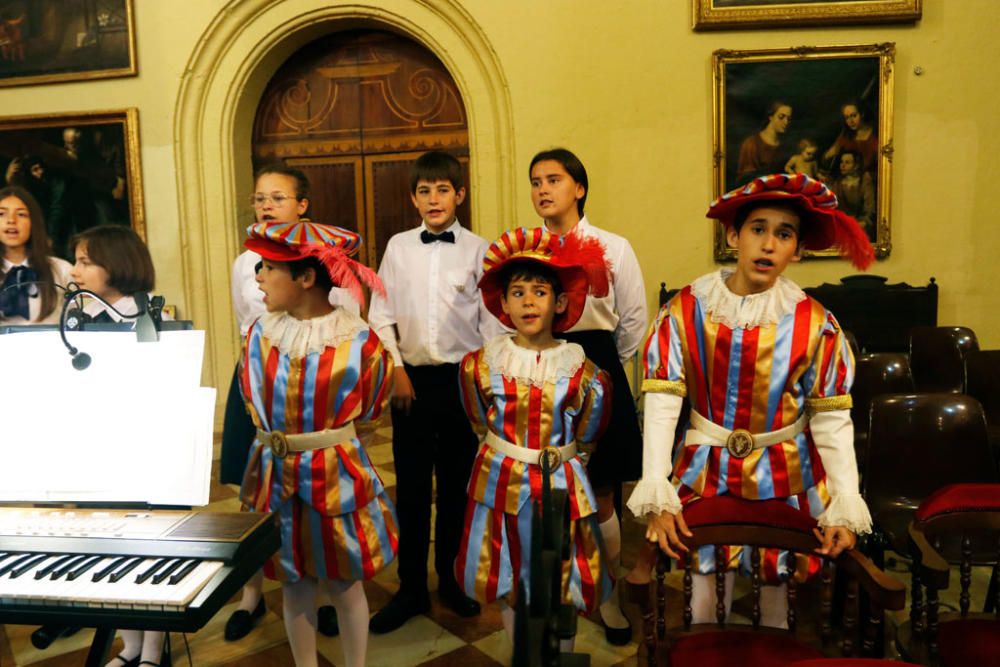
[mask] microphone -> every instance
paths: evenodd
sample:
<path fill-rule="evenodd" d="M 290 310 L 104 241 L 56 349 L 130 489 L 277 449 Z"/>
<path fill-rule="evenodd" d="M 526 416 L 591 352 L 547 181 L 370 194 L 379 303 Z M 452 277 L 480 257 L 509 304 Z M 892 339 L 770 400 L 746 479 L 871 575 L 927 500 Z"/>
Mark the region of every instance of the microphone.
<path fill-rule="evenodd" d="M 66 336 L 67 327 L 71 312 L 78 311 L 81 319 L 88 317 L 81 309 L 69 307 L 75 298 L 79 301 L 81 296 L 86 295 L 98 301 L 122 319 L 136 320 L 135 330 L 138 342 L 155 342 L 159 340 L 159 333 L 156 321 L 163 302 L 162 297 L 154 297 L 152 309 L 147 293 L 137 292 L 133 296 L 139 312 L 133 315 L 127 315 L 122 313 L 95 292 L 77 287 L 75 289 L 67 291 L 60 315 L 59 326 L 60 338 L 72 358 L 72 366 L 77 370 L 84 370 L 89 367 L 92 360 L 91 356 L 70 344 Z"/>
<path fill-rule="evenodd" d="M 157 342 L 159 339 L 159 332 L 150 311 L 150 304 L 148 294 L 140 291 L 133 294 L 137 309 L 135 329 L 138 342 Z"/>

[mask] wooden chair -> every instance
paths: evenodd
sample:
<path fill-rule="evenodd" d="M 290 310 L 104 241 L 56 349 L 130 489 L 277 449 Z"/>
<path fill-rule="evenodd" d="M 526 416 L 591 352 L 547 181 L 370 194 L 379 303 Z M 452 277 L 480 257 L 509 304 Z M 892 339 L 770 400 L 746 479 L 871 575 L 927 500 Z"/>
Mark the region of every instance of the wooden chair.
<path fill-rule="evenodd" d="M 867 449 L 871 402 L 875 396 L 887 394 L 912 394 L 914 390 L 914 383 L 907 355 L 899 353 L 875 353 L 861 355 L 856 357 L 854 382 L 851 391 L 853 405 L 851 412 L 855 430 L 855 446 L 857 462 L 863 477 Z"/>
<path fill-rule="evenodd" d="M 961 393 L 965 391 L 965 358 L 969 352 L 980 349 L 974 331 L 966 327 L 942 327 L 918 326 L 910 330 L 910 362 L 918 392 L 944 392 Z"/>
<path fill-rule="evenodd" d="M 958 484 L 944 487 L 927 498 L 919 507 L 909 528 L 911 551 L 914 558 L 913 579 L 914 596 L 909 624 L 902 626 L 898 635 L 900 649 L 909 659 L 945 667 L 973 665 L 1000 665 L 1000 593 L 992 589 L 994 613 L 970 613 L 972 602 L 970 591 L 973 564 L 992 566 L 994 578 L 1000 565 L 1000 484 Z M 939 613 L 939 592 L 948 588 L 950 572 L 949 562 L 958 563 L 960 590 L 958 612 Z"/>
<path fill-rule="evenodd" d="M 683 628 L 666 629 L 666 589 L 663 578 L 671 563 L 662 553 L 656 567 L 655 606 L 646 598 L 643 610 L 645 651 L 651 665 L 669 665 L 673 667 L 756 666 L 780 667 L 799 660 L 825 657 L 825 651 L 839 643 L 847 656 L 853 655 L 859 647 L 871 653 L 883 628 L 884 609 L 899 610 L 905 606 L 905 585 L 879 570 L 857 550 L 845 552 L 834 561 L 825 558 L 822 570 L 821 634 L 823 649 L 806 644 L 796 633 L 800 626 L 796 602 L 804 585 L 788 580 L 788 630 L 760 627 L 761 607 L 760 549 L 751 551 L 753 564 L 751 625 L 726 625 L 724 604 L 717 605 L 717 623 L 692 625 L 691 601 L 693 577 L 689 558 L 684 571 Z M 819 544 L 812 531 L 816 521 L 781 501 L 747 501 L 727 495 L 691 502 L 684 510 L 684 517 L 694 536 L 683 540 L 690 549 L 704 545 L 739 544 L 786 549 L 810 555 Z M 835 575 L 847 577 L 847 598 L 842 626 L 832 619 Z M 858 597 L 861 589 L 868 593 L 870 619 L 859 642 Z M 717 573 L 716 592 L 725 589 L 725 574 Z"/>
<path fill-rule="evenodd" d="M 980 350 L 970 352 L 966 357 L 965 363 L 966 392 L 978 400 L 983 407 L 987 425 L 988 435 L 995 458 L 1000 464 L 1000 350 Z"/>

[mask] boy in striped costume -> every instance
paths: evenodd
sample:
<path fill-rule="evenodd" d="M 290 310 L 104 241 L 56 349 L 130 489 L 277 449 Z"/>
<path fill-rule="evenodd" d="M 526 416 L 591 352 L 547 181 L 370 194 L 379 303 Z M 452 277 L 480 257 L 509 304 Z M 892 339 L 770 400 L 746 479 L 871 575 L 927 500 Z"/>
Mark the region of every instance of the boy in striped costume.
<path fill-rule="evenodd" d="M 857 534 L 870 532 L 871 520 L 859 490 L 850 413 L 854 362 L 846 337 L 832 314 L 781 274 L 789 264 L 799 261 L 803 248 L 818 250 L 836 246 L 860 268 L 868 266 L 874 253 L 858 222 L 837 210 L 837 199 L 825 185 L 804 175 L 777 174 L 758 178 L 712 203 L 707 215 L 724 224 L 728 244 L 737 250 L 737 267 L 705 275 L 686 287 L 661 309 L 641 349 L 644 368 L 645 411 L 643 476 L 627 504 L 637 516 L 649 516 L 646 537 L 676 559 L 686 550 L 677 533 L 688 534 L 681 507 L 704 497 L 728 494 L 750 500 L 780 499 L 818 520 L 821 553 L 833 556 L 854 546 Z M 768 548 L 760 559 L 766 584 L 762 598 L 762 623 L 781 628 L 785 623 L 786 602 L 782 582 L 790 576 L 805 577 L 818 568 L 818 558 L 804 556 L 793 562 L 787 553 Z M 713 546 L 688 555 L 695 559 L 694 622 L 707 622 L 715 617 L 714 583 L 706 576 L 720 567 L 749 572 L 750 550 L 739 546 L 726 547 L 727 563 L 715 563 Z M 691 421 L 681 432 L 672 467 L 669 460 L 684 395 L 692 404 Z M 727 609 L 731 598 L 733 572 L 727 573 Z"/>
<path fill-rule="evenodd" d="M 529 583 L 532 503 L 540 500 L 542 485 L 541 455 L 555 462 L 551 476 L 552 488 L 567 490 L 570 519 L 570 559 L 562 564 L 563 601 L 590 613 L 608 597 L 612 588 L 598 523 L 596 499 L 577 449 L 596 441 L 605 427 L 611 398 L 609 376 L 587 359 L 580 345 L 553 338 L 553 331 L 566 331 L 581 315 L 588 293 L 603 296 L 608 290 L 608 267 L 598 241 L 571 235 L 561 238 L 541 228 L 506 231 L 487 251 L 480 286 L 486 307 L 516 334 L 498 336 L 463 359 L 460 372 L 460 393 L 469 418 L 482 443 L 470 479 L 464 532 L 455 565 L 456 579 L 468 595 L 486 604 L 502 599 L 502 618 L 508 634 L 513 637 L 513 607 L 518 581 Z"/>

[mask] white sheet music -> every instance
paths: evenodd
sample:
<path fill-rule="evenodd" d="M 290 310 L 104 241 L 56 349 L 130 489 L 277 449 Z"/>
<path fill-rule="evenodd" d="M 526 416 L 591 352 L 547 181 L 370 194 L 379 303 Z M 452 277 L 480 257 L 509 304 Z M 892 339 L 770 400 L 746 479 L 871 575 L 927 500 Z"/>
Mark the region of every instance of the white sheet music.
<path fill-rule="evenodd" d="M 88 369 L 76 371 L 57 331 L 38 331 L 0 335 L 0 363 L 5 377 L 18 379 L 8 384 L 0 403 L 0 502 L 142 502 L 164 505 L 204 505 L 208 503 L 216 389 L 200 387 L 204 340 L 204 331 L 163 331 L 158 343 L 138 343 L 132 332 L 67 332 L 70 342 L 93 359 Z"/>

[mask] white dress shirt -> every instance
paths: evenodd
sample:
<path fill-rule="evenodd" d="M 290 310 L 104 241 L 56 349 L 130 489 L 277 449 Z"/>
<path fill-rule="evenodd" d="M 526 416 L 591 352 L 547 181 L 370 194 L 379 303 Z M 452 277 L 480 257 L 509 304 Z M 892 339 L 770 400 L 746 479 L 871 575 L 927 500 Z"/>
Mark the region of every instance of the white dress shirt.
<path fill-rule="evenodd" d="M 21 324 L 47 324 L 58 323 L 61 312 L 63 289 L 56 288 L 57 297 L 54 310 L 46 318 L 38 319 L 41 308 L 41 292 L 29 298 L 29 320 L 22 317 L 12 317 L 0 318 L 0 323 L 16 325 Z M 71 280 L 70 273 L 72 265 L 59 257 L 49 257 L 52 274 L 52 279 L 56 285 L 65 288 Z M 6 275 L 16 266 L 30 266 L 30 262 L 26 259 L 18 264 L 13 263 L 5 258 L 2 260 L 4 275 Z"/>
<path fill-rule="evenodd" d="M 113 302 L 108 302 L 115 310 L 108 309 L 102 302 L 88 297 L 88 302 L 84 307 L 84 313 L 94 318 L 104 312 L 115 322 L 127 321 L 132 322 L 136 320 L 125 320 L 124 316 L 135 315 L 138 310 L 134 297 L 130 295 L 124 295 Z M 161 320 L 168 321 L 173 320 L 170 316 L 163 312 Z M 150 293 L 149 298 L 151 299 L 153 295 Z"/>
<path fill-rule="evenodd" d="M 267 311 L 263 299 L 263 294 L 256 282 L 256 266 L 262 259 L 258 253 L 246 249 L 234 262 L 232 272 L 231 292 L 235 317 L 240 329 L 241 337 L 245 337 L 252 323 Z M 356 315 L 360 313 L 360 306 L 347 290 L 335 287 L 330 290 L 329 299 L 331 305 L 340 306 Z"/>
<path fill-rule="evenodd" d="M 593 226 L 584 215 L 571 232 L 598 239 L 605 246 L 605 254 L 611 265 L 613 274 L 612 289 L 606 297 L 598 298 L 588 295 L 582 316 L 569 332 L 599 330 L 613 331 L 620 360 L 624 363 L 631 358 L 642 341 L 648 324 L 648 313 L 643 276 L 636 256 L 629 242 L 624 237 Z"/>
<path fill-rule="evenodd" d="M 489 243 L 455 221 L 447 230 L 455 234 L 455 243 L 437 242 L 423 243 L 419 235 L 428 228 L 423 223 L 418 227 L 395 235 L 389 240 L 378 272 L 388 295 L 384 298 L 373 294 L 368 320 L 399 367 L 402 361 L 412 365 L 435 365 L 460 362 L 466 353 L 480 348 L 487 341 L 505 330 L 484 306 L 478 286 L 482 271 L 482 261 Z"/>

